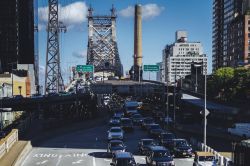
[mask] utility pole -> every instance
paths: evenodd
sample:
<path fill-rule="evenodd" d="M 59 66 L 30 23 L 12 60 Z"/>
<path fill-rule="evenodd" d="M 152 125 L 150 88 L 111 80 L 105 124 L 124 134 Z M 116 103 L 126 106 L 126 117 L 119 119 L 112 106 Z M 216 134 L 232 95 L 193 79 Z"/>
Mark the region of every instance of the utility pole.
<path fill-rule="evenodd" d="M 205 73 L 205 88 L 203 89 L 205 89 L 204 104 L 204 145 L 206 145 L 206 134 L 207 130 L 206 132 L 207 122 L 207 117 L 206 117 L 209 112 L 207 110 L 207 100 L 206 102 L 207 99 L 206 94 L 207 96 L 206 92 L 207 94 L 206 90 L 207 92 L 207 86 L 206 88 L 207 84 L 207 79 L 206 70 Z"/>
<path fill-rule="evenodd" d="M 175 72 L 174 83 L 174 88 L 173 97 L 174 97 L 173 101 L 174 103 L 173 102 L 174 106 L 174 113 L 173 118 L 174 124 L 174 128 L 175 130 L 176 118 L 176 66 L 175 68 Z"/>
<path fill-rule="evenodd" d="M 61 22 L 59 22 L 58 17 L 58 0 L 48 0 L 49 7 L 49 11 L 47 30 L 47 42 L 46 61 L 45 82 L 45 94 L 47 94 L 51 92 L 57 93 L 63 90 L 64 90 L 63 80 L 62 77 L 60 65 L 60 58 L 59 39 L 59 35 L 61 31 L 66 32 L 66 26 Z"/>

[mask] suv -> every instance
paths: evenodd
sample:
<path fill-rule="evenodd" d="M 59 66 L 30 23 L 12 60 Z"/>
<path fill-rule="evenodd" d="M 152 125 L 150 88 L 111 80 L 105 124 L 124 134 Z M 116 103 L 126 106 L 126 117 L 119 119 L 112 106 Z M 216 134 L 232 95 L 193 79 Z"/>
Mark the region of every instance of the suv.
<path fill-rule="evenodd" d="M 217 166 L 217 161 L 218 161 L 212 153 L 208 152 L 195 152 L 195 156 L 193 166 Z"/>
<path fill-rule="evenodd" d="M 148 133 L 150 136 L 155 138 L 159 136 L 163 131 L 160 126 L 159 124 L 155 124 L 151 125 L 148 131 Z"/>
<path fill-rule="evenodd" d="M 185 139 L 174 139 L 173 141 L 173 145 L 172 150 L 173 154 L 177 157 L 184 157 L 189 156 L 187 157 L 192 157 L 192 148 Z"/>
<path fill-rule="evenodd" d="M 133 127 L 133 123 L 131 119 L 127 118 L 121 118 L 121 126 L 123 130 L 133 130 L 134 128 Z"/>
<path fill-rule="evenodd" d="M 121 152 L 125 152 L 125 148 L 126 148 L 121 140 L 112 140 L 108 143 L 108 147 L 107 152 L 110 153 Z"/>
<path fill-rule="evenodd" d="M 143 120 L 143 118 L 141 114 L 133 114 L 131 118 L 132 118 L 133 124 L 137 125 L 141 125 L 141 124 Z"/>
<path fill-rule="evenodd" d="M 146 155 L 146 164 L 152 166 L 162 166 L 160 165 L 169 166 L 175 166 L 175 162 L 173 160 L 172 155 L 171 157 L 170 153 L 165 147 L 161 146 L 150 146 L 149 151 Z"/>
<path fill-rule="evenodd" d="M 109 131 L 108 129 L 108 139 L 109 141 L 115 139 L 123 140 L 124 136 L 123 138 L 123 133 L 124 133 L 122 129 L 119 127 L 111 127 Z"/>
<path fill-rule="evenodd" d="M 138 144 L 138 152 L 143 155 L 143 154 L 147 154 L 148 150 L 149 147 L 157 144 L 155 143 L 154 139 L 141 139 Z"/>
<path fill-rule="evenodd" d="M 112 161 L 110 164 L 112 166 L 136 166 L 136 163 L 134 158 L 132 154 L 128 152 L 117 152 L 113 154 Z"/>
<path fill-rule="evenodd" d="M 153 124 L 154 124 L 154 122 L 153 118 L 149 117 L 145 117 L 147 118 L 144 118 L 142 124 L 141 125 L 142 129 L 146 129 L 148 125 Z"/>

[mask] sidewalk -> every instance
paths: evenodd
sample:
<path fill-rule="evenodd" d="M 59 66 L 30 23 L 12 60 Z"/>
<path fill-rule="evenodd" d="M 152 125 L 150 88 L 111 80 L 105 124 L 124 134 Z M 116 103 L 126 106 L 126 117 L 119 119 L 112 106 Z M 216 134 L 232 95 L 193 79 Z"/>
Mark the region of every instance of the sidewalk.
<path fill-rule="evenodd" d="M 28 142 L 29 141 L 17 141 L 10 150 L 10 151 L 5 154 L 0 160 L 0 165 L 3 166 L 13 166 L 16 161 L 16 160 Z"/>

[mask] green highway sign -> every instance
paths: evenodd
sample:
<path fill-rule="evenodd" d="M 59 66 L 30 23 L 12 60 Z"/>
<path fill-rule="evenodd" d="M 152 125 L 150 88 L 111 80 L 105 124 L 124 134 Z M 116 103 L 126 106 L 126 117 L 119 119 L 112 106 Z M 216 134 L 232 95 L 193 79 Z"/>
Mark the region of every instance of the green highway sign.
<path fill-rule="evenodd" d="M 76 71 L 79 72 L 92 72 L 93 74 L 94 70 L 94 66 L 92 65 L 77 65 L 76 67 Z"/>
<path fill-rule="evenodd" d="M 156 72 L 160 70 L 160 67 L 157 65 L 144 65 L 143 67 L 143 71 L 151 71 L 149 72 L 155 71 Z"/>

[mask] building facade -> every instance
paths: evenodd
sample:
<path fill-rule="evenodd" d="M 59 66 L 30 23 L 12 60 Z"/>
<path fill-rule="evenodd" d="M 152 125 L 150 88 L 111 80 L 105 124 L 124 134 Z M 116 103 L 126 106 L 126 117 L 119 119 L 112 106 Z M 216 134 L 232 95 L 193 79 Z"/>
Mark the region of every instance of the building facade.
<path fill-rule="evenodd" d="M 14 64 L 13 68 L 16 69 L 17 64 L 35 64 L 34 47 L 34 5 L 33 0 L 24 0 L 20 1 L 14 0 L 1 0 L 0 3 L 0 64 L 0 73 L 8 72 L 12 71 L 12 66 L 10 63 Z"/>
<path fill-rule="evenodd" d="M 214 0 L 213 3 L 213 51 L 212 49 L 213 55 L 213 71 L 214 71 L 221 67 L 235 67 L 249 65 L 250 59 L 250 11 L 249 13 L 250 5 L 250 0 Z"/>
<path fill-rule="evenodd" d="M 207 74 L 207 58 L 205 54 L 203 52 L 203 47 L 201 43 L 199 42 L 188 42 L 187 39 L 187 32 L 183 31 L 177 31 L 176 34 L 176 40 L 173 44 L 167 45 L 166 46 L 163 50 L 163 63 L 162 67 L 163 71 L 163 81 L 165 82 L 169 82 L 170 84 L 174 84 L 177 80 L 185 78 L 186 75 L 190 75 L 191 73 L 191 64 L 194 63 L 202 63 L 203 65 L 203 74 Z"/>
<path fill-rule="evenodd" d="M 156 73 L 156 81 L 161 82 L 163 82 L 163 73 L 162 64 L 164 63 L 160 62 L 159 63 L 155 64 L 159 66 L 160 70 L 157 72 Z"/>

